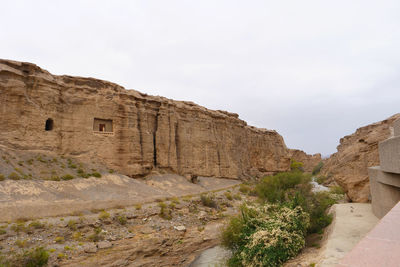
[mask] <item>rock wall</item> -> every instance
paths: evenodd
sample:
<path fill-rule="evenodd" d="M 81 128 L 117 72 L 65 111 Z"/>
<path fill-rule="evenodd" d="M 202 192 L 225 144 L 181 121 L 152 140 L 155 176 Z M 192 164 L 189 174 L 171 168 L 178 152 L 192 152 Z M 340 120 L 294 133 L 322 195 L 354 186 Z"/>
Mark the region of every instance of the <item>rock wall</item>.
<path fill-rule="evenodd" d="M 368 171 L 368 167 L 380 165 L 378 147 L 378 143 L 388 138 L 391 133 L 391 127 L 395 120 L 400 118 L 400 114 L 396 114 L 388 119 L 357 129 L 355 133 L 344 137 L 340 139 L 340 144 L 337 148 L 337 152 L 327 159 L 321 172 L 321 174 L 331 177 L 341 186 L 345 189 L 350 199 L 355 202 L 367 202 L 369 199 L 370 189 Z"/>
<path fill-rule="evenodd" d="M 265 174 L 288 170 L 290 163 L 288 152 L 283 139 L 277 132 L 249 126 L 235 114 L 222 111 L 209 110 L 190 102 L 175 101 L 163 97 L 147 95 L 134 90 L 127 90 L 116 84 L 98 79 L 66 76 L 55 76 L 33 64 L 6 60 L 0 60 L 0 124 L 3 128 L 0 132 L 0 145 L 13 149 L 45 152 L 48 151 L 88 161 L 97 161 L 128 176 L 135 177 L 147 175 L 154 169 L 163 169 L 184 175 L 194 174 L 204 176 L 239 178 L 251 175 L 260 176 Z M 94 118 L 111 121 L 113 132 L 98 132 L 94 127 Z M 45 131 L 45 127 L 47 119 L 52 119 L 52 130 Z"/>
<path fill-rule="evenodd" d="M 289 149 L 289 157 L 294 160 L 300 162 L 304 163 L 303 168 L 305 172 L 307 172 L 311 173 L 313 171 L 314 167 L 318 165 L 318 163 L 322 161 L 321 154 L 319 153 L 312 155 L 306 154 L 304 151 L 295 149 Z"/>

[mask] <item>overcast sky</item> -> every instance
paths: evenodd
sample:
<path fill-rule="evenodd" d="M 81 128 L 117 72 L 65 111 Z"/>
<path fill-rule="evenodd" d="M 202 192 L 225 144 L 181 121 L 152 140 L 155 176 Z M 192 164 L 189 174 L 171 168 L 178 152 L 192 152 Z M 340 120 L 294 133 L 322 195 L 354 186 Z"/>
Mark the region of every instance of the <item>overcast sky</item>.
<path fill-rule="evenodd" d="M 250 125 L 276 130 L 283 136 L 288 147 L 301 149 L 309 153 L 334 154 L 341 137 L 353 133 L 357 128 L 386 118 L 399 112 L 400 84 L 400 0 L 337 0 L 333 1 L 285 0 L 236 1 L 211 0 L 191 1 L 187 0 L 99 1 L 56 1 L 22 1 L 1 1 L 0 32 L 0 58 L 32 62 L 52 73 L 94 77 L 118 83 L 126 88 L 179 100 L 189 100 L 211 109 L 221 109 L 236 113 Z"/>

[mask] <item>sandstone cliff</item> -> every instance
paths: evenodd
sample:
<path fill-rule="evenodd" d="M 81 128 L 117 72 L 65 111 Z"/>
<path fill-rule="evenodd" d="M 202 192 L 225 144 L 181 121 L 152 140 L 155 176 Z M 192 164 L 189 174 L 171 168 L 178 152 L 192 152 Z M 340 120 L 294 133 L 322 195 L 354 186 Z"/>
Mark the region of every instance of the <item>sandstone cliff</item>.
<path fill-rule="evenodd" d="M 340 139 L 340 144 L 337 148 L 337 152 L 327 159 L 321 172 L 321 174 L 331 177 L 341 186 L 345 189 L 350 199 L 355 202 L 367 202 L 369 198 L 369 194 L 370 190 L 368 172 L 367 167 L 376 166 L 380 164 L 379 160 L 378 143 L 388 138 L 391 133 L 390 127 L 396 119 L 400 118 L 400 114 L 396 114 L 388 119 L 357 129 L 355 133 L 344 137 Z"/>
<path fill-rule="evenodd" d="M 6 148 L 22 151 L 50 152 L 87 161 L 96 161 L 131 177 L 145 176 L 155 169 L 169 171 L 184 175 L 193 174 L 204 176 L 239 178 L 251 175 L 257 176 L 289 169 L 290 159 L 283 138 L 275 131 L 260 129 L 249 126 L 235 114 L 223 111 L 210 110 L 190 102 L 176 101 L 157 96 L 150 96 L 134 90 L 127 90 L 116 84 L 99 79 L 53 75 L 33 64 L 0 59 L 0 123 L 2 127 L 0 134 L 0 145 Z"/>
<path fill-rule="evenodd" d="M 314 168 L 318 165 L 318 163 L 322 161 L 321 154 L 319 153 L 312 155 L 306 154 L 304 151 L 295 149 L 289 149 L 289 157 L 293 160 L 304 163 L 303 168 L 305 172 L 312 172 Z"/>

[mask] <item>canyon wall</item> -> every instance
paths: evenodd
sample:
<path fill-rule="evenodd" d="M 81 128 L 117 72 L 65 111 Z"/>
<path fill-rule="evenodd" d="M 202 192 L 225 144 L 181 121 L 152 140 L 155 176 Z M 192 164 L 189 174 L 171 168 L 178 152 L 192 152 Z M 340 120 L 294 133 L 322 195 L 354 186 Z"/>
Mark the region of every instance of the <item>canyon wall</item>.
<path fill-rule="evenodd" d="M 321 154 L 319 153 L 312 155 L 310 155 L 301 150 L 295 149 L 289 149 L 289 157 L 294 160 L 298 162 L 302 162 L 304 171 L 307 172 L 311 173 L 316 166 L 322 161 Z"/>
<path fill-rule="evenodd" d="M 378 143 L 388 138 L 391 133 L 391 127 L 396 119 L 400 118 L 400 114 L 397 114 L 385 120 L 357 129 L 355 133 L 344 137 L 340 139 L 340 144 L 337 148 L 337 152 L 327 159 L 320 173 L 334 179 L 339 185 L 343 187 L 352 201 L 357 202 L 365 202 L 369 201 L 370 189 L 368 171 L 368 167 L 380 165 L 378 147 Z"/>
<path fill-rule="evenodd" d="M 163 97 L 147 95 L 134 90 L 127 90 L 116 84 L 99 79 L 53 75 L 33 64 L 0 59 L 0 145 L 10 149 L 44 152 L 49 151 L 62 155 L 88 161 L 97 161 L 110 168 L 132 177 L 145 176 L 155 169 L 162 169 L 184 175 L 210 176 L 232 178 L 241 178 L 249 176 L 258 176 L 288 170 L 290 165 L 290 158 L 283 139 L 277 132 L 249 126 L 235 114 L 223 111 L 210 110 L 190 102 L 171 100 Z"/>

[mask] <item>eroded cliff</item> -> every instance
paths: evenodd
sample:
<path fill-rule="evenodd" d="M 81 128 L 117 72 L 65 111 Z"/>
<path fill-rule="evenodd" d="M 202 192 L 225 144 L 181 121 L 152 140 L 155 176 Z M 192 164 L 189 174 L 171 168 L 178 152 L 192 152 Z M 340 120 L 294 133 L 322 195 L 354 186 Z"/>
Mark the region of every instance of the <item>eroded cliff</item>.
<path fill-rule="evenodd" d="M 322 161 L 321 154 L 319 153 L 312 155 L 310 155 L 301 150 L 295 149 L 289 149 L 289 157 L 294 160 L 298 162 L 302 162 L 303 164 L 303 168 L 305 172 L 312 172 L 314 168 L 315 167 Z"/>
<path fill-rule="evenodd" d="M 131 177 L 145 176 L 155 169 L 162 169 L 184 175 L 194 174 L 204 176 L 235 178 L 250 176 L 259 176 L 289 169 L 290 161 L 289 154 L 282 137 L 275 131 L 260 129 L 249 126 L 235 114 L 223 111 L 210 110 L 190 102 L 176 101 L 157 96 L 150 96 L 134 90 L 127 90 L 116 84 L 99 79 L 53 75 L 33 64 L 0 59 L 0 123 L 2 127 L 0 134 L 0 144 L 7 148 L 25 151 L 50 152 L 73 157 L 86 161 L 96 161 Z"/>
<path fill-rule="evenodd" d="M 368 171 L 368 167 L 379 165 L 379 160 L 378 143 L 386 139 L 390 136 L 391 132 L 390 128 L 396 119 L 400 118 L 400 114 L 397 114 L 385 120 L 357 129 L 355 133 L 344 137 L 340 139 L 340 144 L 337 148 L 337 152 L 327 159 L 321 172 L 321 174 L 325 175 L 334 179 L 339 185 L 343 187 L 352 201 L 359 202 L 368 202 L 370 191 Z"/>

